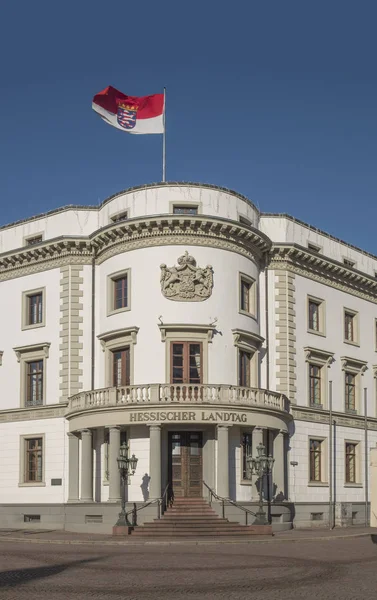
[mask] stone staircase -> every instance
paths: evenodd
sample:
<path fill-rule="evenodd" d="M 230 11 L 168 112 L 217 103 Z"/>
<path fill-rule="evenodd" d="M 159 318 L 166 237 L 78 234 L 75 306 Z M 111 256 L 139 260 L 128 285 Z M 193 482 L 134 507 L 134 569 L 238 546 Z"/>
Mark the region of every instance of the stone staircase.
<path fill-rule="evenodd" d="M 272 529 L 270 525 L 264 526 L 247 526 L 221 518 L 210 506 L 206 501 L 201 498 L 176 498 L 172 506 L 167 509 L 161 519 L 156 519 L 152 522 L 136 527 L 132 532 L 132 537 L 145 538 L 198 538 L 218 536 L 223 537 L 235 537 L 255 535 L 272 535 Z"/>

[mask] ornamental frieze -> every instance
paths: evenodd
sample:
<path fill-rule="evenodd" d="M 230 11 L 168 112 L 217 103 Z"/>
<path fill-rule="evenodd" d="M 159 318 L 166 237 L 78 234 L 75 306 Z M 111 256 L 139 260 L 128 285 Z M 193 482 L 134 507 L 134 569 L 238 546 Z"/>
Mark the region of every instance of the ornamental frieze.
<path fill-rule="evenodd" d="M 184 255 L 180 256 L 177 261 L 178 265 L 169 268 L 164 264 L 160 264 L 161 272 L 160 281 L 162 294 L 168 299 L 176 301 L 203 301 L 207 299 L 211 296 L 213 285 L 213 270 L 212 266 L 208 265 L 204 268 L 196 267 L 196 260 L 186 251 Z"/>

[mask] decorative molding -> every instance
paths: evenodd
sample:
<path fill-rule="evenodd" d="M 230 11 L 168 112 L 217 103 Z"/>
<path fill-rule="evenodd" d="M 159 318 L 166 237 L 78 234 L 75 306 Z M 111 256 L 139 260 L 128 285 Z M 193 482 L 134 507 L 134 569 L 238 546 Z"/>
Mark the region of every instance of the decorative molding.
<path fill-rule="evenodd" d="M 70 264 L 61 268 L 60 291 L 60 343 L 59 347 L 60 357 L 60 382 L 59 386 L 60 392 L 60 401 L 66 401 L 68 397 L 77 393 L 82 389 L 82 381 L 83 371 L 81 367 L 83 360 L 83 331 L 82 327 L 83 319 L 83 294 L 82 285 L 84 281 L 83 276 L 83 267 L 80 265 L 74 265 Z"/>
<path fill-rule="evenodd" d="M 287 271 L 281 270 L 281 265 L 275 273 L 275 311 L 276 365 L 276 373 L 277 385 L 276 390 L 286 395 L 291 403 L 295 403 L 296 385 L 296 340 L 295 283 L 295 275 Z"/>
<path fill-rule="evenodd" d="M 211 324 L 167 324 L 160 323 L 158 326 L 160 330 L 161 334 L 161 341 L 164 342 L 166 341 L 166 334 L 169 332 L 180 332 L 184 333 L 189 332 L 207 334 L 207 339 L 208 343 L 212 342 L 214 332 L 216 331 L 216 326 Z"/>
<path fill-rule="evenodd" d="M 257 334 L 241 329 L 232 329 L 232 332 L 234 341 L 234 345 L 242 350 L 253 353 L 258 350 L 259 350 L 264 341 L 263 337 Z"/>
<path fill-rule="evenodd" d="M 294 420 L 296 420 L 317 423 L 329 424 L 329 411 L 322 409 L 313 409 L 306 407 L 296 405 L 291 407 L 291 412 Z M 345 413 L 333 412 L 333 418 L 338 426 L 350 427 L 360 429 L 364 429 L 365 425 L 365 420 L 364 416 L 354 415 L 348 417 Z M 369 417 L 367 418 L 368 424 L 368 429 L 377 431 L 377 418 Z"/>
<path fill-rule="evenodd" d="M 42 342 L 42 343 L 23 346 L 15 347 L 12 349 L 16 352 L 17 362 L 20 362 L 21 356 L 27 353 L 32 352 L 37 352 L 42 351 L 44 354 L 44 358 L 49 358 L 49 350 L 51 343 L 49 342 Z"/>
<path fill-rule="evenodd" d="M 269 262 L 268 269 L 279 269 L 288 271 L 330 286 L 377 304 L 377 279 L 332 259 L 326 257 L 322 254 L 315 253 L 304 247 L 297 244 L 273 244 L 269 257 Z"/>
<path fill-rule="evenodd" d="M 49 405 L 45 405 L 28 409 L 14 409 L 0 410 L 0 423 L 15 422 L 54 418 L 61 418 L 65 416 L 67 403 L 62 404 Z"/>
<path fill-rule="evenodd" d="M 326 350 L 310 347 L 304 347 L 305 357 L 305 362 L 314 362 L 322 364 L 324 366 L 330 367 L 334 360 L 334 353 Z"/>
<path fill-rule="evenodd" d="M 101 343 L 102 351 L 105 351 L 106 345 L 109 341 L 114 340 L 121 337 L 129 337 L 132 345 L 136 345 L 137 341 L 137 335 L 140 327 L 133 326 L 131 327 L 114 330 L 98 335 L 97 338 Z"/>
<path fill-rule="evenodd" d="M 169 300 L 191 302 L 203 301 L 207 299 L 211 296 L 213 285 L 213 270 L 212 266 L 208 265 L 204 268 L 197 267 L 195 258 L 190 255 L 186 249 L 185 254 L 177 259 L 178 266 L 168 268 L 165 263 L 160 265 L 161 272 L 160 281 L 162 295 Z"/>
<path fill-rule="evenodd" d="M 352 357 L 342 356 L 340 358 L 343 371 L 349 371 L 363 375 L 368 368 L 368 364 L 367 361 L 362 361 L 358 359 Z"/>

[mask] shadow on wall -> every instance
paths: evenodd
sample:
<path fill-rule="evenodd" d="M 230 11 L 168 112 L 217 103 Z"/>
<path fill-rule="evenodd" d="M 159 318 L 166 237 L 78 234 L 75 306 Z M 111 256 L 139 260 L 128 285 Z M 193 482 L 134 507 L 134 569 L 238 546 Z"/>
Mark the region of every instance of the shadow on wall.
<path fill-rule="evenodd" d="M 57 575 L 70 568 L 88 563 L 95 562 L 99 560 L 103 560 L 104 556 L 100 556 L 102 557 L 81 560 L 55 565 L 21 569 L 5 571 L 0 573 L 0 588 L 8 588 L 27 583 L 31 581 L 53 576 Z"/>
<path fill-rule="evenodd" d="M 147 473 L 145 473 L 142 479 L 142 483 L 140 486 L 142 493 L 144 501 L 147 501 L 149 498 L 149 483 L 151 478 L 150 477 Z"/>

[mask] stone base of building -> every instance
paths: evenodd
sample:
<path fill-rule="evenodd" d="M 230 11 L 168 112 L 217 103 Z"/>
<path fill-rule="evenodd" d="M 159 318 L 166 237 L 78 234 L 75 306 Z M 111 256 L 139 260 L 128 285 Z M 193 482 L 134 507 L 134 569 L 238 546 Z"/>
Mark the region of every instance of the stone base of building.
<path fill-rule="evenodd" d="M 127 536 L 131 534 L 134 528 L 130 526 L 119 526 L 115 525 L 112 529 L 112 535 L 115 536 L 120 536 L 122 537 Z"/>

